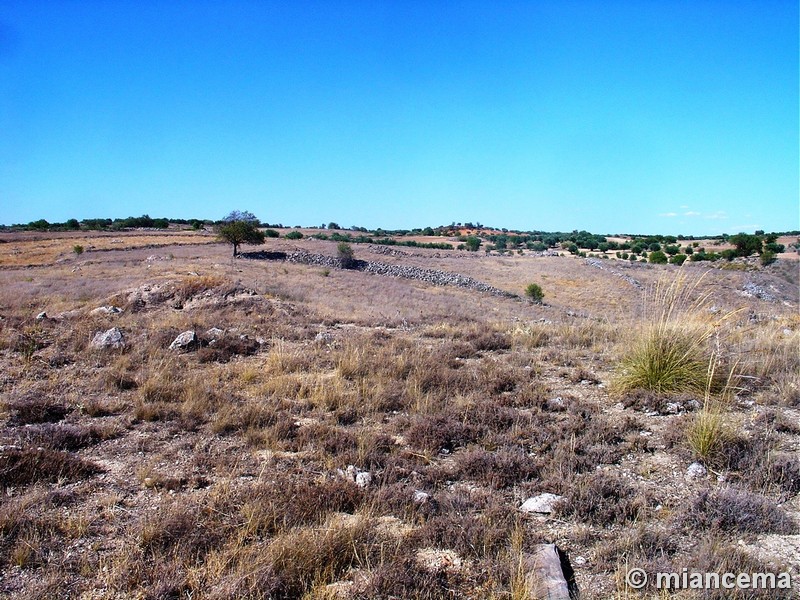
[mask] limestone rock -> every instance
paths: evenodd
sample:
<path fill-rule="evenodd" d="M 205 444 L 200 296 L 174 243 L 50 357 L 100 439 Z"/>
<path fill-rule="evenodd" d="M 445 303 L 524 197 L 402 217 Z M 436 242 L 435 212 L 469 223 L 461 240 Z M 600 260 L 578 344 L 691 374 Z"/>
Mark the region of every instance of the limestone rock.
<path fill-rule="evenodd" d="M 124 336 L 119 328 L 114 327 L 104 332 L 97 332 L 89 345 L 93 348 L 103 349 L 110 348 L 122 348 L 125 344 Z"/>
<path fill-rule="evenodd" d="M 552 513 L 555 507 L 556 503 L 564 498 L 561 496 L 550 493 L 543 493 L 539 495 L 528 499 L 520 507 L 521 512 L 532 513 L 537 513 L 548 514 Z"/>
<path fill-rule="evenodd" d="M 197 344 L 197 336 L 193 330 L 188 330 L 178 335 L 168 348 L 171 350 L 187 350 L 193 347 Z"/>
<path fill-rule="evenodd" d="M 698 479 L 705 478 L 708 473 L 706 468 L 701 464 L 697 462 L 693 462 L 687 469 L 686 476 L 689 479 Z"/>

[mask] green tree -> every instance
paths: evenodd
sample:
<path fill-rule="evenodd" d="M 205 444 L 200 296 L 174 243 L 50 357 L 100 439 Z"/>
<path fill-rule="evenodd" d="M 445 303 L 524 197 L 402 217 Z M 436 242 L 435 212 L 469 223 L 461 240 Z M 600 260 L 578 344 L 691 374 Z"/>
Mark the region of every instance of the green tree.
<path fill-rule="evenodd" d="M 733 244 L 736 248 L 736 256 L 745 257 L 750 256 L 753 254 L 760 254 L 762 251 L 762 241 L 760 236 L 743 233 L 740 233 L 729 238 L 729 242 Z"/>
<path fill-rule="evenodd" d="M 481 245 L 481 241 L 478 237 L 474 236 L 467 236 L 465 243 L 468 250 L 475 252 L 479 249 Z"/>
<path fill-rule="evenodd" d="M 264 233 L 258 229 L 253 221 L 236 220 L 226 222 L 218 228 L 218 238 L 233 245 L 233 257 L 238 255 L 238 247 L 242 244 L 251 244 L 255 245 L 264 243 L 265 237 Z"/>
<path fill-rule="evenodd" d="M 342 268 L 347 269 L 353 268 L 355 265 L 355 259 L 352 247 L 347 242 L 340 242 L 337 246 L 337 253 L 341 262 Z"/>
<path fill-rule="evenodd" d="M 658 250 L 650 253 L 649 258 L 649 262 L 655 264 L 666 264 L 668 261 L 667 256 L 662 250 Z"/>

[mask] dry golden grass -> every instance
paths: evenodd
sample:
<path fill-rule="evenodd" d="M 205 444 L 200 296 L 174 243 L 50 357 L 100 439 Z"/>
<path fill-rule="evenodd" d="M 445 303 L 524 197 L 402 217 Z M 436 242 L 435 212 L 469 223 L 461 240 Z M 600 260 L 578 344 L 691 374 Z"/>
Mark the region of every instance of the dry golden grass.
<path fill-rule="evenodd" d="M 49 265 L 60 259 L 78 263 L 92 258 L 92 252 L 110 250 L 128 250 L 132 249 L 171 246 L 178 244 L 207 244 L 215 241 L 213 236 L 198 232 L 193 233 L 185 232 L 147 234 L 124 232 L 101 235 L 96 233 L 86 234 L 47 234 L 47 237 L 34 235 L 6 234 L 2 236 L 8 243 L 0 244 L 0 268 Z M 84 246 L 84 253 L 76 256 L 72 248 L 77 245 Z"/>
<path fill-rule="evenodd" d="M 713 479 L 687 483 L 682 475 L 693 455 L 686 436 L 694 422 L 709 436 L 709 466 L 743 491 L 730 497 L 787 521 L 764 508 L 780 499 L 792 503 L 800 465 L 790 451 L 800 433 L 789 424 L 797 403 L 797 319 L 791 310 L 738 296 L 743 274 L 712 271 L 689 295 L 690 304 L 710 293 L 721 312 L 704 314 L 697 328 L 716 327 L 703 341 L 700 356 L 712 351 L 723 379 L 736 366 L 722 415 L 730 436 L 711 422 L 720 394 L 712 389 L 707 407 L 687 416 L 662 413 L 652 419 L 634 403 L 619 404 L 607 387 L 631 331 L 660 316 L 643 311 L 639 292 L 621 279 L 571 258 L 489 257 L 418 251 L 385 260 L 461 272 L 520 294 L 527 281 L 541 282 L 548 304 L 542 306 L 458 289 L 337 270 L 322 278 L 317 267 L 240 259 L 232 262 L 224 245 L 199 245 L 159 249 L 170 260 L 148 261 L 144 250 L 82 255 L 79 272 L 58 265 L 0 270 L 0 466 L 16 477 L 16 465 L 34 464 L 38 480 L 0 484 L 0 595 L 23 598 L 46 597 L 342 598 L 515 598 L 528 593 L 520 558 L 539 542 L 556 540 L 572 556 L 599 557 L 575 568 L 584 598 L 625 597 L 612 573 L 626 556 L 648 560 L 652 538 L 670 548 L 667 566 L 695 558 L 693 535 L 680 527 L 681 506 L 692 503 L 700 486 L 716 486 Z M 567 497 L 560 518 L 530 517 L 516 512 L 522 500 L 546 491 Z M 93 335 L 116 325 L 126 334 L 127 348 L 110 352 L 88 348 Z M 335 253 L 335 243 L 277 240 L 267 248 Z M 178 332 L 195 329 L 206 345 L 183 353 L 167 349 Z M 654 284 L 668 269 L 644 267 L 629 271 L 644 284 Z M 162 290 L 140 306 L 130 300 L 132 290 L 158 283 Z M 718 322 L 742 303 L 765 317 L 748 321 L 745 314 Z M 706 396 L 705 388 L 673 399 L 684 408 Z M 91 309 L 111 303 L 126 309 L 118 315 L 90 314 Z M 204 333 L 213 326 L 225 331 L 214 343 Z M 711 522 L 714 514 L 693 512 L 694 518 Z M 257 294 L 233 299 L 245 287 Z M 34 320 L 46 308 L 52 319 Z M 665 321 L 682 321 L 676 310 Z"/>

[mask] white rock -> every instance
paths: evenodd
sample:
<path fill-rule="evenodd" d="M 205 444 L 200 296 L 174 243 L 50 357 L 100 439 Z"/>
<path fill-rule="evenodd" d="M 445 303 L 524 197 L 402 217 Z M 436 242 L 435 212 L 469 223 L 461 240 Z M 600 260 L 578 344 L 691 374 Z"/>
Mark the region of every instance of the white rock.
<path fill-rule="evenodd" d="M 556 503 L 564 498 L 561 496 L 550 493 L 544 493 L 537 496 L 527 499 L 520 508 L 521 512 L 532 513 L 539 513 L 548 514 L 553 512 Z"/>
<path fill-rule="evenodd" d="M 215 327 L 211 328 L 205 332 L 207 336 L 215 339 L 223 335 L 224 331 L 222 329 Z"/>
<path fill-rule="evenodd" d="M 197 340 L 196 333 L 192 330 L 188 330 L 178 335 L 172 343 L 170 344 L 169 349 L 174 350 L 181 350 L 186 349 L 196 344 Z"/>
<path fill-rule="evenodd" d="M 429 500 L 430 496 L 428 493 L 419 490 L 415 490 L 413 498 L 414 503 L 419 504 L 423 504 Z"/>
<path fill-rule="evenodd" d="M 91 347 L 96 348 L 119 348 L 125 345 L 124 337 L 121 331 L 115 327 L 103 332 L 96 333 L 90 344 Z"/>
<path fill-rule="evenodd" d="M 122 309 L 115 306 L 100 306 L 90 311 L 90 314 L 117 314 L 122 312 Z"/>
<path fill-rule="evenodd" d="M 372 476 L 370 472 L 363 471 L 365 472 L 360 472 L 356 474 L 355 480 L 356 484 L 361 488 L 368 488 L 372 481 Z"/>
<path fill-rule="evenodd" d="M 690 479 L 698 479 L 703 478 L 707 476 L 707 469 L 701 464 L 697 462 L 693 462 L 687 469 L 686 476 Z"/>
<path fill-rule="evenodd" d="M 38 314 L 37 315 L 35 318 L 38 322 L 39 321 L 49 318 L 47 316 L 47 312 L 43 311 Z"/>

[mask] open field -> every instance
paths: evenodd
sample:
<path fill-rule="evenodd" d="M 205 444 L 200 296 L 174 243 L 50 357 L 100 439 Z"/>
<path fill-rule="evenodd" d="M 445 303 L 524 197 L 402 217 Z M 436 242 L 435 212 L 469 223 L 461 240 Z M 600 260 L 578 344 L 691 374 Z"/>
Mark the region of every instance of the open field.
<path fill-rule="evenodd" d="M 558 257 L 506 255 L 355 245 L 356 259 L 386 265 L 390 272 L 458 273 L 513 295 L 504 296 L 451 285 L 278 259 L 299 251 L 335 258 L 334 241 L 267 239 L 264 258 L 230 258 L 230 247 L 200 233 L 2 234 L 0 264 L 0 596 L 11 598 L 359 598 L 530 598 L 537 583 L 523 565 L 539 543 L 555 543 L 568 557 L 581 598 L 662 598 L 652 586 L 638 592 L 625 586 L 625 571 L 792 572 L 795 589 L 753 593 L 677 591 L 674 598 L 791 598 L 800 582 L 800 327 L 797 262 L 784 260 L 750 271 L 714 268 L 703 262 L 682 267 Z M 522 503 L 545 492 L 559 497 L 549 512 L 523 512 Z M 96 347 L 97 334 L 118 328 L 119 346 Z M 523 293 L 529 282 L 542 286 L 545 304 L 530 302 Z M 675 371 L 659 379 L 655 356 L 675 359 Z M 198 336 L 183 349 L 170 346 L 186 330 Z"/>

